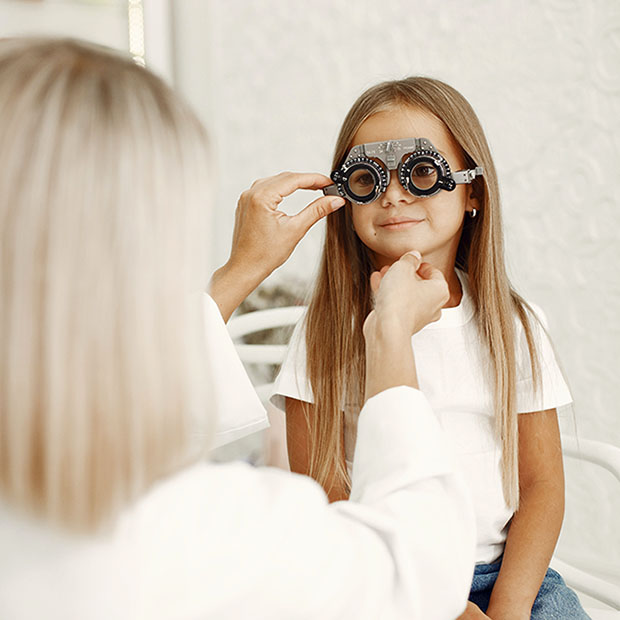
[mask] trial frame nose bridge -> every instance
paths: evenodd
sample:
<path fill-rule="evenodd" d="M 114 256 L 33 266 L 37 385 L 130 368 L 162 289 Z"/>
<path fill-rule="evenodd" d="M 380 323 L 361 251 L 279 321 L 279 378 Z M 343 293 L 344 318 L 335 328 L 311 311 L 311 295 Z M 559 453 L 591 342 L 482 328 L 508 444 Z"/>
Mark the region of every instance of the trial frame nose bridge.
<path fill-rule="evenodd" d="M 347 156 L 347 160 L 362 156 L 378 159 L 384 163 L 389 170 L 396 170 L 404 155 L 423 150 L 435 150 L 432 144 L 426 138 L 406 138 L 408 139 L 392 140 L 361 144 L 352 148 Z"/>

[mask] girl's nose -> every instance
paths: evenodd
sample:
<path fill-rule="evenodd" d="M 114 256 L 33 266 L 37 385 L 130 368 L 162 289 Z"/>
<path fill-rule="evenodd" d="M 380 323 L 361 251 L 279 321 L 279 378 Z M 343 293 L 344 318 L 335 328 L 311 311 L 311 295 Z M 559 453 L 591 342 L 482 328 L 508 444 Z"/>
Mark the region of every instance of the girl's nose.
<path fill-rule="evenodd" d="M 393 171 L 387 188 L 385 192 L 381 197 L 381 206 L 387 207 L 401 203 L 409 203 L 415 200 L 416 197 L 411 194 L 402 187 L 397 177 L 397 172 Z"/>

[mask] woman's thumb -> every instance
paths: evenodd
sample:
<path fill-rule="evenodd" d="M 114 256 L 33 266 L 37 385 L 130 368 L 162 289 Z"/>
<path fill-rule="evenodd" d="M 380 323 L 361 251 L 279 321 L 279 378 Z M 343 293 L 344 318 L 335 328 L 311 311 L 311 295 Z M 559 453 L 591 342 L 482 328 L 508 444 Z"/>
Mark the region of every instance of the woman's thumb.
<path fill-rule="evenodd" d="M 412 250 L 405 253 L 399 260 L 404 261 L 410 263 L 414 266 L 416 272 L 418 270 L 422 260 L 421 254 L 416 250 Z"/>

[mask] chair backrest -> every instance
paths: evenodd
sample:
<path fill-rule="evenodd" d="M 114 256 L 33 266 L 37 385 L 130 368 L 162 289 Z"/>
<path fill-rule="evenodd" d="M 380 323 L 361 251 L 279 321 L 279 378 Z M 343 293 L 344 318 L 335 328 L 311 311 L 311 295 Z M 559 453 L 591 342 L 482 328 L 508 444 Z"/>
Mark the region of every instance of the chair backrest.
<path fill-rule="evenodd" d="M 586 562 L 582 557 L 577 563 L 574 558 L 564 560 L 562 550 L 558 547 L 551 562 L 551 566 L 560 572 L 567 584 L 574 589 L 616 610 L 620 610 L 620 587 L 617 583 L 613 583 L 614 576 L 610 575 L 606 579 L 602 579 L 599 575 L 606 575 L 607 569 L 603 562 Z M 562 435 L 562 449 L 564 458 L 591 463 L 610 472 L 620 483 L 620 448 L 614 445 L 599 441 Z M 596 615 L 597 610 L 586 609 L 592 618 L 603 617 Z M 620 614 L 614 616 L 620 618 Z"/>
<path fill-rule="evenodd" d="M 230 336 L 237 341 L 247 335 L 264 330 L 295 325 L 302 317 L 306 309 L 305 306 L 290 306 L 256 311 L 232 317 L 227 325 Z M 258 365 L 264 364 L 277 365 L 283 362 L 288 346 L 284 344 L 248 344 L 236 341 L 235 345 L 239 356 L 244 363 Z M 258 382 L 255 387 L 261 401 L 265 402 L 269 396 L 273 383 Z"/>

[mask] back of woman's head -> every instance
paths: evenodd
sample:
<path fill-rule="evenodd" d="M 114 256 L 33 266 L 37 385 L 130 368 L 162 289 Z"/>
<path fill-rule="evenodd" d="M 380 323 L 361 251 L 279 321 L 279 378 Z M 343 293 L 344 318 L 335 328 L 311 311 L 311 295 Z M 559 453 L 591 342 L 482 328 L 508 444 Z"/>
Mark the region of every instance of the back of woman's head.
<path fill-rule="evenodd" d="M 77 530 L 93 530 L 162 476 L 175 470 L 188 458 L 188 415 L 205 409 L 200 294 L 206 283 L 207 148 L 203 129 L 197 119 L 158 78 L 116 53 L 72 40 L 0 40 L 0 403 L 0 492 L 11 504 Z"/>

